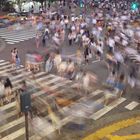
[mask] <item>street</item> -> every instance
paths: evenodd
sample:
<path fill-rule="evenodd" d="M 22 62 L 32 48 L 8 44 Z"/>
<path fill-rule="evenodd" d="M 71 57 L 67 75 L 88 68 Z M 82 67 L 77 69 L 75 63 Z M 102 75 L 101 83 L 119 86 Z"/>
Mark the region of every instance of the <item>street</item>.
<path fill-rule="evenodd" d="M 132 139 L 140 139 L 139 128 L 140 130 L 140 115 L 139 66 L 139 61 L 135 57 L 140 55 L 136 52 L 137 55 L 126 53 L 124 49 L 131 47 L 136 50 L 136 48 L 128 44 L 122 38 L 114 43 L 112 38 L 117 36 L 119 31 L 108 32 L 109 35 L 106 35 L 107 30 L 106 25 L 104 28 L 101 22 L 98 22 L 102 25 L 97 25 L 94 23 L 87 24 L 84 18 L 77 15 L 75 20 L 69 20 L 71 31 L 65 27 L 62 19 L 50 19 L 46 16 L 50 21 L 50 26 L 46 25 L 45 30 L 48 34 L 45 34 L 45 43 L 44 45 L 42 39 L 44 35 L 43 31 L 38 29 L 38 24 L 30 25 L 26 24 L 23 26 L 19 24 L 19 28 L 0 28 L 0 80 L 3 81 L 8 77 L 12 84 L 12 93 L 1 98 L 0 113 L 0 140 L 25 140 L 25 120 L 24 113 L 19 112 L 20 103 L 17 96 L 23 93 L 18 92 L 23 88 L 24 81 L 27 89 L 27 93 L 31 95 L 31 111 L 28 112 L 29 114 L 28 120 L 29 124 L 29 140 L 106 140 L 116 140 L 126 139 L 129 137 Z M 116 85 L 123 72 L 125 76 L 125 87 L 120 94 L 117 94 Z M 82 26 L 80 32 L 84 32 L 84 26 L 88 27 L 82 36 L 80 41 L 71 40 L 71 36 L 73 37 L 77 31 L 76 38 L 80 33 L 74 28 Z M 33 54 L 39 54 L 41 57 L 41 63 L 27 61 L 27 54 L 31 54 L 33 58 Z M 87 58 L 85 53 L 90 43 L 94 44 L 90 51 L 92 54 L 91 58 Z M 73 6 L 71 10 L 65 12 L 69 14 L 73 13 L 78 14 L 82 11 Z M 52 68 L 48 73 L 46 70 L 47 60 L 53 60 Z M 15 56 L 20 58 L 20 63 L 13 62 L 12 50 L 16 49 Z M 107 80 L 115 78 L 113 86 L 108 86 Z M 93 35 L 95 37 L 88 38 L 88 29 L 92 29 Z M 137 79 L 133 86 L 129 82 L 129 78 L 133 78 Z M 136 71 L 136 76 L 131 72 L 131 68 L 134 64 Z M 95 19 L 103 15 L 100 13 L 90 16 Z M 82 62 L 78 59 L 78 50 L 81 54 Z M 108 53 L 108 47 L 110 44 L 112 50 L 110 50 L 115 52 Z M 106 59 L 106 55 L 110 55 L 112 59 Z M 114 68 L 116 72 L 114 78 L 112 75 Z M 75 79 L 82 73 L 81 79 Z M 39 22 L 42 22 L 42 18 L 38 17 Z M 122 56 L 123 61 L 120 60 L 120 55 Z M 7 101 L 6 97 L 10 98 L 10 101 Z M 117 63 L 119 59 L 122 63 Z M 115 25 L 109 25 L 113 28 Z M 69 72 L 68 70 L 69 66 L 71 66 Z M 97 13 L 100 8 L 96 9 Z M 91 10 L 87 9 L 87 13 Z M 59 40 L 55 42 L 55 38 Z M 122 48 L 122 44 L 126 46 Z M 60 65 L 64 66 L 60 69 Z M 68 68 L 64 68 L 66 64 Z M 54 9 L 57 7 L 55 4 Z M 46 61 L 46 56 L 48 57 Z"/>

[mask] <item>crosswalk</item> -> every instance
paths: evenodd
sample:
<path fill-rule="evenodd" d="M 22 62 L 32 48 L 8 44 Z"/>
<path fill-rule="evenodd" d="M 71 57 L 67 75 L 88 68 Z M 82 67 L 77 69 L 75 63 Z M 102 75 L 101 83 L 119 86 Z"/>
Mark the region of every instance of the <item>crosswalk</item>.
<path fill-rule="evenodd" d="M 30 133 L 30 140 L 41 140 L 41 137 L 45 137 L 59 129 L 68 123 L 75 120 L 76 118 L 81 117 L 88 119 L 98 120 L 106 114 L 123 103 L 127 102 L 127 99 L 122 97 L 118 99 L 113 100 L 106 106 L 104 106 L 104 94 L 108 94 L 102 90 L 98 89 L 92 92 L 87 96 L 79 94 L 77 90 L 72 88 L 75 82 L 59 76 L 51 74 L 47 74 L 44 72 L 39 72 L 34 75 L 34 80 L 32 77 L 32 73 L 26 71 L 24 67 L 18 68 L 13 76 L 13 71 L 10 62 L 4 60 L 0 60 L 0 74 L 1 76 L 5 75 L 9 76 L 10 79 L 13 85 L 13 91 L 17 90 L 20 86 L 21 80 L 26 80 L 29 87 L 29 92 L 33 98 L 32 103 L 38 110 L 41 115 L 43 112 L 43 118 L 44 122 L 37 127 L 38 128 L 36 133 Z M 25 135 L 25 131 L 24 116 L 17 118 L 16 103 L 15 99 L 13 102 L 4 105 L 0 107 L 0 130 L 1 140 L 24 140 Z M 57 111 L 53 111 L 50 113 L 48 113 L 47 104 L 49 104 L 52 110 L 55 110 L 53 104 L 54 104 L 52 99 L 55 98 L 58 103 L 59 107 Z M 136 102 L 131 102 L 126 104 L 125 108 L 132 110 L 140 104 Z M 59 119 L 59 123 L 55 127 L 51 124 L 49 120 L 52 119 L 52 114 Z M 36 134 L 40 132 L 42 134 Z M 39 129 L 42 128 L 42 130 Z"/>
<path fill-rule="evenodd" d="M 31 27 L 32 28 L 26 29 L 14 30 L 10 30 L 7 28 L 0 28 L 0 37 L 5 40 L 6 43 L 9 44 L 14 44 L 18 43 L 22 41 L 28 40 L 35 37 L 36 33 L 35 28 Z"/>

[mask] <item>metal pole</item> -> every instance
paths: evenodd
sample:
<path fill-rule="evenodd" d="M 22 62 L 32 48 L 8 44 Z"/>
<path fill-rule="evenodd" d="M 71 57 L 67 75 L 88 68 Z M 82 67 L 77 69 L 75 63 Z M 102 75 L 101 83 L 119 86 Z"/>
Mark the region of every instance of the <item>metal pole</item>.
<path fill-rule="evenodd" d="M 23 113 L 25 114 L 25 128 L 26 136 L 26 140 L 29 140 L 29 136 L 28 125 L 28 112 Z"/>

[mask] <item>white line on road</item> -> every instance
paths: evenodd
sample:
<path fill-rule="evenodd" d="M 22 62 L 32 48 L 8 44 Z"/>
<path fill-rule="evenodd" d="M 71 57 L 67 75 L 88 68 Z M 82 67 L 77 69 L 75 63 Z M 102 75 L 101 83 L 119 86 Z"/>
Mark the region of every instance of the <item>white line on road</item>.
<path fill-rule="evenodd" d="M 131 110 L 132 110 L 139 105 L 139 103 L 135 101 L 132 101 L 131 103 L 125 106 L 126 109 Z"/>

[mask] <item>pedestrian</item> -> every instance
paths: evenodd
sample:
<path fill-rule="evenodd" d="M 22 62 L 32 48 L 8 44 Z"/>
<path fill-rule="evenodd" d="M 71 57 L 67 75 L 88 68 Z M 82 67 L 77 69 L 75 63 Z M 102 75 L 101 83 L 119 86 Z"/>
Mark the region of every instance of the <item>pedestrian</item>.
<path fill-rule="evenodd" d="M 39 41 L 40 37 L 39 39 L 39 33 L 37 31 L 35 39 L 36 43 L 36 47 L 39 48 L 40 40 Z"/>
<path fill-rule="evenodd" d="M 124 59 L 122 55 L 121 52 L 117 51 L 119 52 L 115 52 L 114 55 L 114 57 L 116 61 L 116 69 L 119 73 L 122 63 L 123 65 Z"/>
<path fill-rule="evenodd" d="M 17 116 L 18 118 L 22 115 L 20 105 L 20 94 L 17 92 L 15 96 L 16 106 Z"/>
<path fill-rule="evenodd" d="M 44 34 L 42 38 L 42 44 L 44 48 L 46 45 L 46 36 Z"/>
<path fill-rule="evenodd" d="M 85 64 L 88 64 L 89 62 L 89 58 L 93 57 L 91 55 L 91 51 L 89 47 L 89 46 L 86 45 L 84 49 L 84 54 L 85 60 Z"/>
<path fill-rule="evenodd" d="M 16 63 L 16 54 L 13 48 L 11 51 L 11 59 L 12 67 L 13 69 Z"/>
<path fill-rule="evenodd" d="M 7 102 L 11 102 L 11 98 L 12 90 L 13 87 L 11 82 L 9 78 L 6 78 L 5 82 L 4 83 L 5 90 L 6 100 Z"/>
<path fill-rule="evenodd" d="M 80 49 L 79 48 L 76 52 L 76 57 L 78 66 L 80 67 L 84 58 L 83 59 L 83 55 Z"/>
<path fill-rule="evenodd" d="M 2 106 L 4 102 L 5 89 L 3 80 L 1 78 L 0 81 L 0 106 Z"/>
<path fill-rule="evenodd" d="M 61 129 L 60 124 L 60 120 L 58 116 L 56 116 L 56 115 L 52 110 L 50 106 L 48 105 L 47 109 L 48 111 L 49 116 L 52 122 L 53 126 L 56 130 L 57 127 L 59 129 L 57 129 L 59 134 L 61 134 L 60 127 Z"/>
<path fill-rule="evenodd" d="M 84 72 L 82 81 L 82 85 L 84 90 L 84 94 L 87 95 L 89 92 L 89 85 L 90 81 L 88 73 Z"/>
<path fill-rule="evenodd" d="M 58 51 L 54 58 L 54 65 L 58 71 L 59 67 L 60 63 L 61 65 L 62 59 L 61 55 Z"/>
<path fill-rule="evenodd" d="M 72 44 L 73 35 L 72 37 L 72 31 L 69 31 L 68 38 L 69 42 L 69 46 L 73 45 Z"/>
<path fill-rule="evenodd" d="M 121 73 L 119 77 L 118 75 L 118 78 L 114 86 L 114 90 L 115 90 L 114 94 L 115 94 L 120 97 L 121 97 L 121 96 L 123 93 L 125 89 L 125 84 L 126 82 L 125 77 L 125 76 L 122 72 L 122 75 Z"/>
<path fill-rule="evenodd" d="M 19 89 L 21 93 L 22 92 L 23 92 L 27 90 L 27 84 L 25 80 L 23 80 L 21 84 L 21 88 Z"/>
<path fill-rule="evenodd" d="M 18 56 L 17 54 L 16 57 L 16 67 L 17 69 L 20 68 L 20 63 L 21 61 L 19 57 Z"/>
<path fill-rule="evenodd" d="M 73 75 L 75 69 L 74 62 L 70 59 L 69 58 L 67 69 L 67 75 L 70 80 L 72 79 L 72 75 Z"/>
<path fill-rule="evenodd" d="M 52 60 L 51 55 L 47 60 L 45 64 L 45 72 L 47 72 L 47 73 L 51 71 L 53 67 L 53 58 Z"/>

